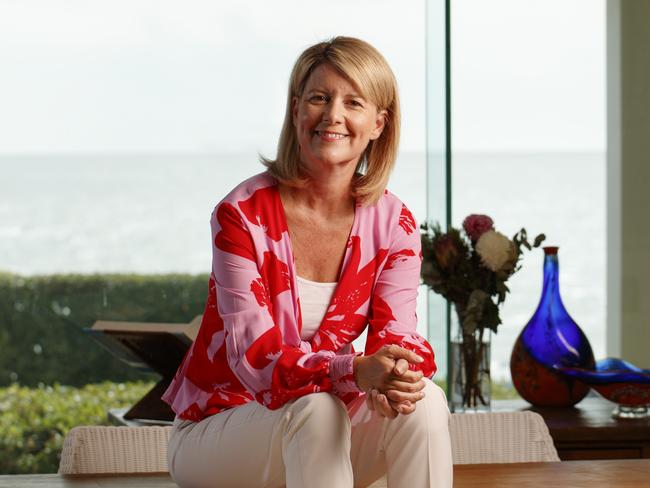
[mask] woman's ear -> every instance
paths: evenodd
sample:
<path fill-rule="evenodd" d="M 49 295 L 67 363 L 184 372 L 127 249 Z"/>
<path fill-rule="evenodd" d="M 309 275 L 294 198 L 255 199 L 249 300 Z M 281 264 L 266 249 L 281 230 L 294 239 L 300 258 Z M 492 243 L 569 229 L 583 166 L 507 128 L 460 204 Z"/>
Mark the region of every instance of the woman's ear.
<path fill-rule="evenodd" d="M 375 126 L 372 130 L 370 140 L 374 140 L 378 139 L 382 132 L 385 126 L 388 114 L 387 110 L 383 109 L 378 112 L 376 117 Z"/>
<path fill-rule="evenodd" d="M 295 128 L 297 124 L 298 108 L 299 99 L 297 96 L 293 96 L 292 98 L 291 105 L 292 119 L 293 125 Z"/>

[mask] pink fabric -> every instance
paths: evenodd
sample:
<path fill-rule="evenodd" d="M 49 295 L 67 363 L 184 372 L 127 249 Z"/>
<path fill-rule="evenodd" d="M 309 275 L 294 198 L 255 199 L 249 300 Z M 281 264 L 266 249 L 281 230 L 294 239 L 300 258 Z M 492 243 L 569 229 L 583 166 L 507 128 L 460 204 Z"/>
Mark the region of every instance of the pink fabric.
<path fill-rule="evenodd" d="M 215 207 L 211 219 L 213 250 L 213 265 L 209 283 L 209 293 L 199 332 L 163 398 L 180 418 L 197 421 L 229 408 L 256 401 L 270 409 L 277 409 L 292 399 L 320 391 L 332 392 L 348 404 L 360 395 L 352 373 L 353 352 L 351 343 L 369 326 L 365 354 L 372 354 L 385 344 L 396 344 L 414 351 L 426 360 L 411 369 L 422 370 L 428 378 L 436 371 L 433 349 L 416 331 L 417 318 L 415 312 L 421 265 L 420 238 L 415 219 L 399 199 L 387 191 L 375 205 L 364 206 L 358 203 L 336 290 L 319 330 L 309 342 L 300 340 L 301 318 L 294 262 L 284 211 L 275 178 L 265 171 L 241 183 Z"/>

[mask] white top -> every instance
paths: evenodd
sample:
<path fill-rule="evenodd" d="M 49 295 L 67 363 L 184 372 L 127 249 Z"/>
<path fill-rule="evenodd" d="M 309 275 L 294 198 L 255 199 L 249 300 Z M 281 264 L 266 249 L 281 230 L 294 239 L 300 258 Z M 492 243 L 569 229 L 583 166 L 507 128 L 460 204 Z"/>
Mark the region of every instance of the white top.
<path fill-rule="evenodd" d="M 297 285 L 302 317 L 301 341 L 310 341 L 319 328 L 328 308 L 333 294 L 338 283 L 324 283 L 307 280 L 297 275 Z"/>

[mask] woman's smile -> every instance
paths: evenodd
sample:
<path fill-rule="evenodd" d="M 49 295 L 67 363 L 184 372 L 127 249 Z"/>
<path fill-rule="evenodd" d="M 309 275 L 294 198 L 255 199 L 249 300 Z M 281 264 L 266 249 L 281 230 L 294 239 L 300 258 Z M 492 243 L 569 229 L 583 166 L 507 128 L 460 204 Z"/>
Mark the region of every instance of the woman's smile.
<path fill-rule="evenodd" d="M 345 139 L 349 135 L 331 131 L 319 130 L 315 130 L 315 134 L 323 140 L 328 142 L 332 142 L 339 141 Z"/>

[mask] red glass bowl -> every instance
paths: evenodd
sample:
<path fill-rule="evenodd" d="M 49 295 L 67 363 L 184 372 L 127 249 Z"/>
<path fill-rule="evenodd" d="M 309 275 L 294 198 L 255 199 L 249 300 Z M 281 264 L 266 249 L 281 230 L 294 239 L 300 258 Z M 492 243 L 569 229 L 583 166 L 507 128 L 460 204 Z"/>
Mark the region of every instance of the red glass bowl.
<path fill-rule="evenodd" d="M 553 368 L 562 374 L 585 383 L 605 398 L 617 404 L 617 408 L 613 411 L 613 416 L 619 418 L 643 418 L 650 417 L 650 370 L 643 370 L 623 360 L 616 358 L 606 358 L 597 362 L 594 369 L 589 369 L 565 367 L 556 364 Z"/>

